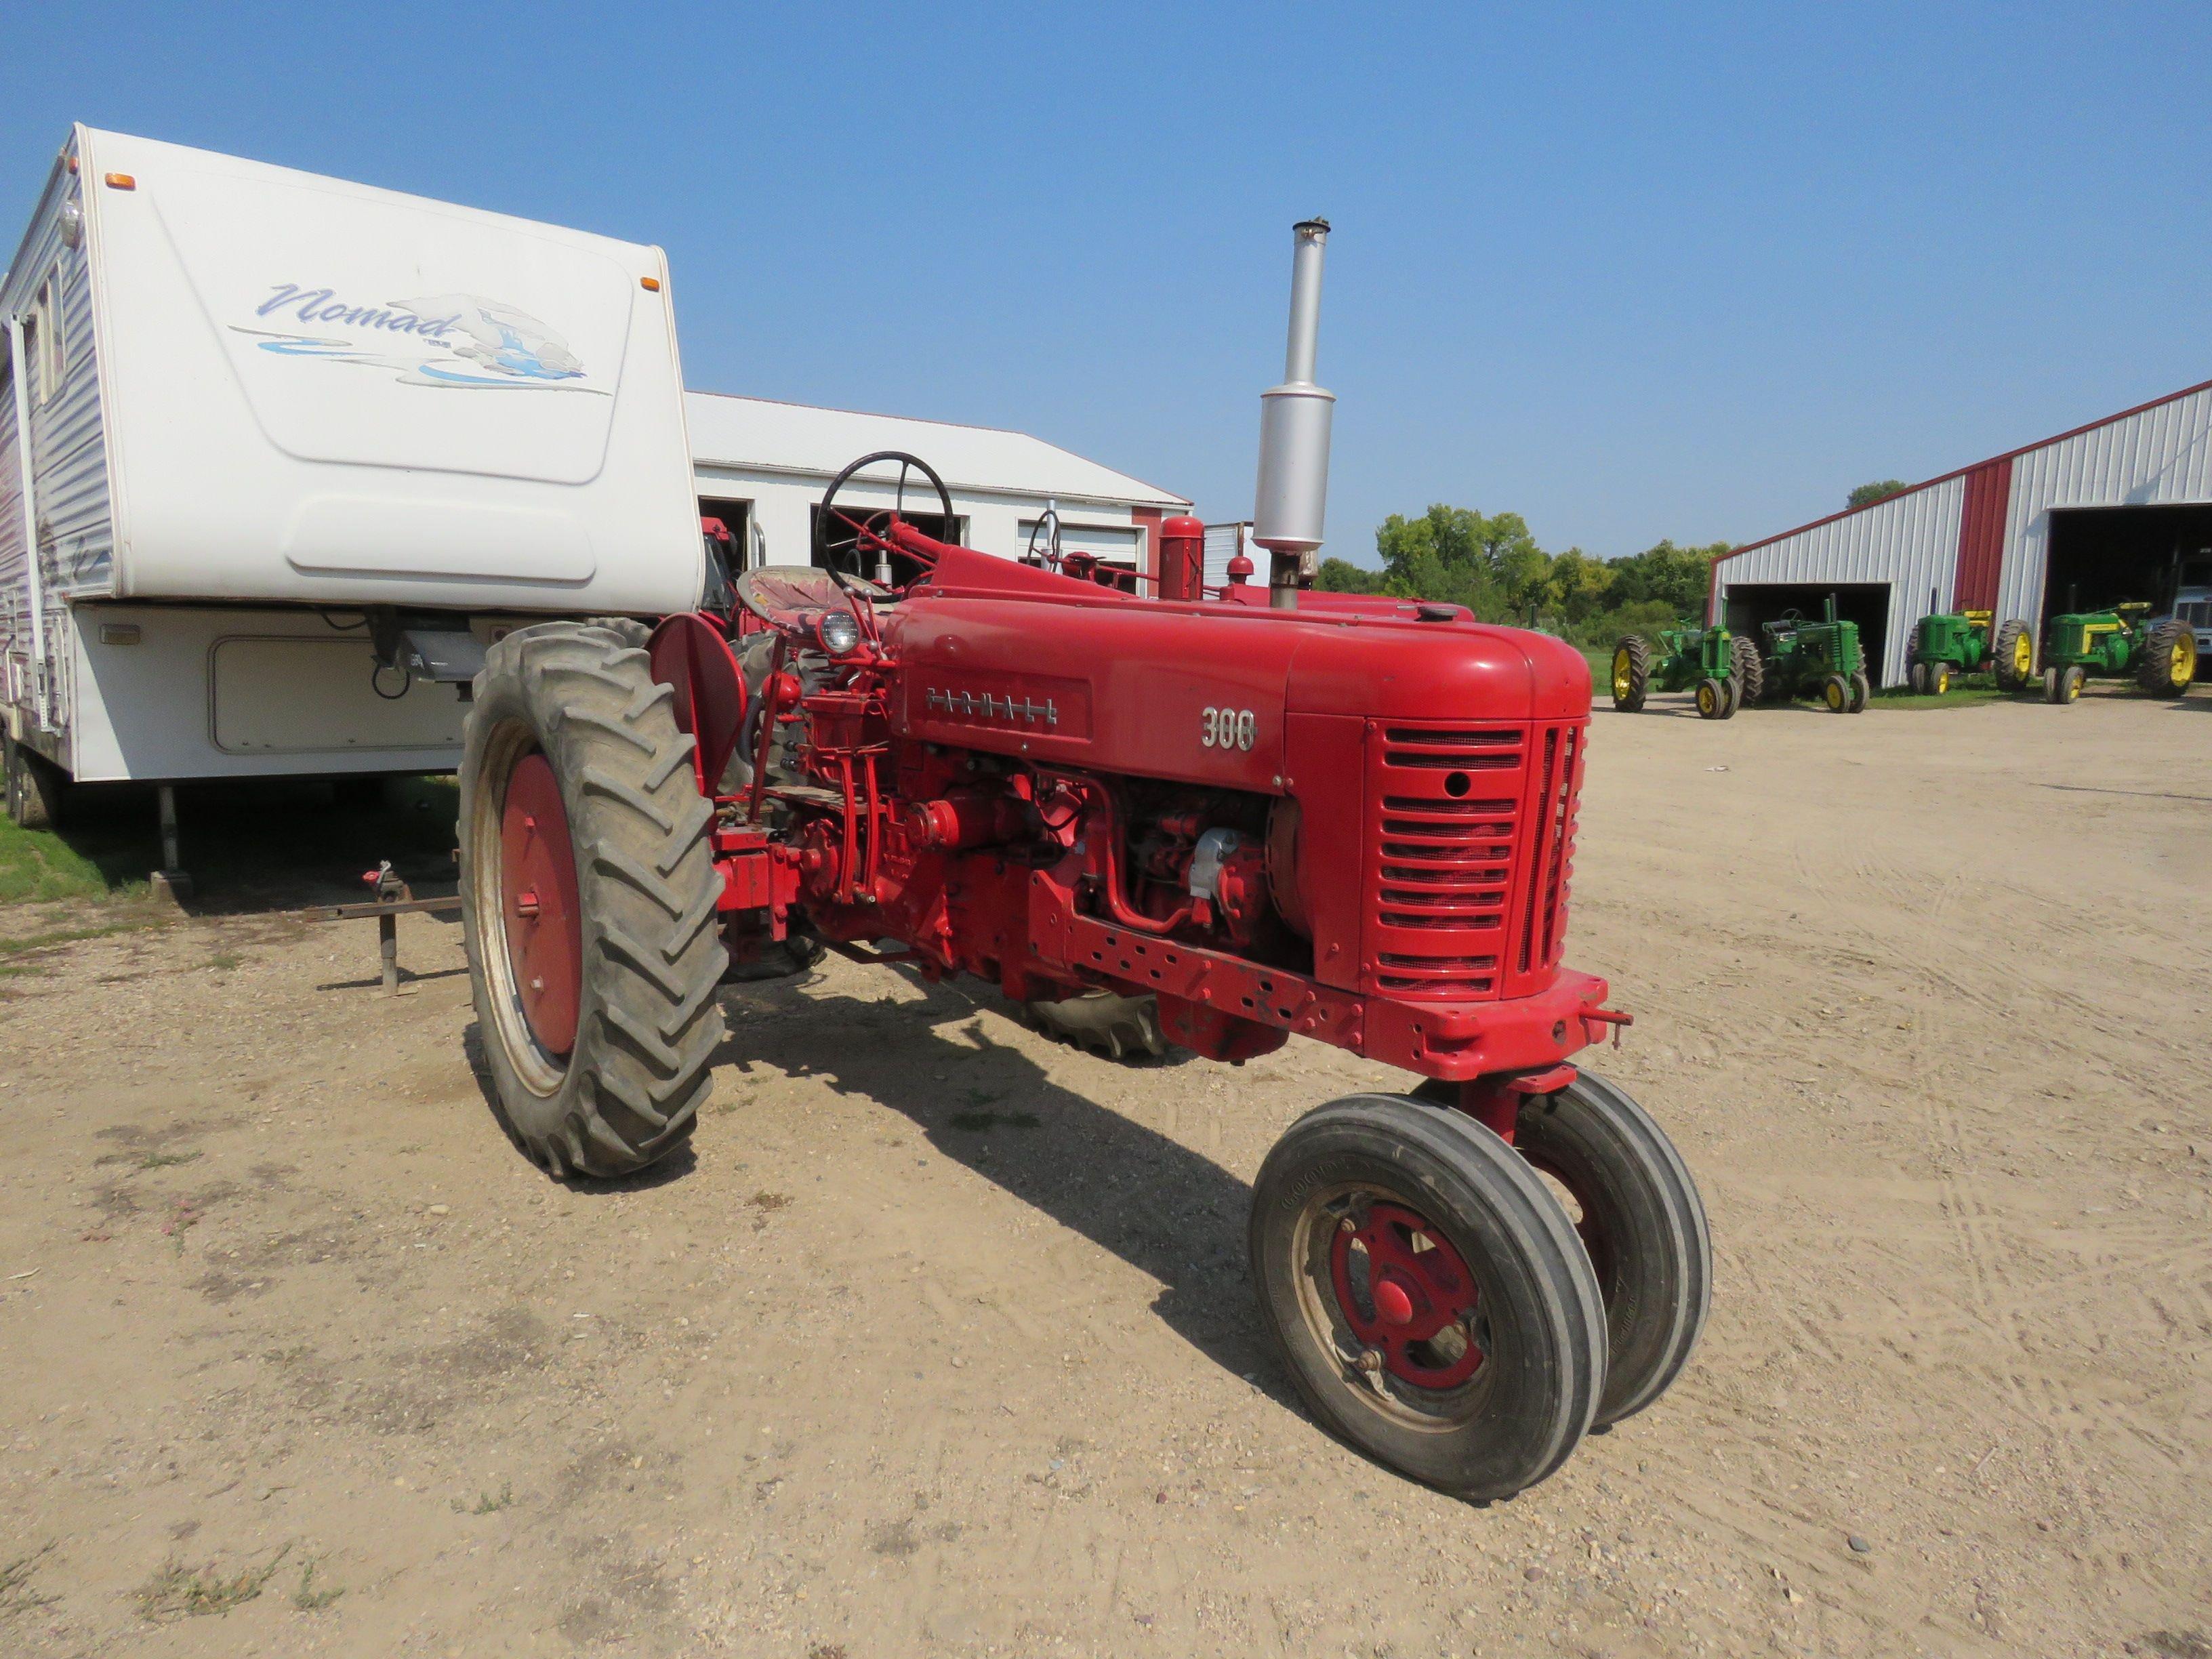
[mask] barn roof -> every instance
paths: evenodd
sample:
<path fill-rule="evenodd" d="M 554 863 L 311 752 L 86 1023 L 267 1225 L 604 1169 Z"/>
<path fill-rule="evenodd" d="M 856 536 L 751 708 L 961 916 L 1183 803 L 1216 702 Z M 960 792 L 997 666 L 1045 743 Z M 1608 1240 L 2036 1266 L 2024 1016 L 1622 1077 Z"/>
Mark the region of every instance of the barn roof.
<path fill-rule="evenodd" d="M 862 454 L 887 448 L 909 451 L 933 465 L 952 489 L 1185 509 L 1188 500 L 1024 434 L 1002 429 L 787 403 L 769 399 L 692 392 L 685 398 L 694 465 L 827 479 Z"/>

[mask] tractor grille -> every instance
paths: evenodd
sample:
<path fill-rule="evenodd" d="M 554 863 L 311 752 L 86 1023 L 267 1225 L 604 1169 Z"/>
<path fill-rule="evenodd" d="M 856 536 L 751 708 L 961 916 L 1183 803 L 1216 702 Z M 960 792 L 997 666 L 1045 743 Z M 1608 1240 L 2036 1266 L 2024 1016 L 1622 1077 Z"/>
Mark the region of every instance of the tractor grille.
<path fill-rule="evenodd" d="M 1366 976 L 1375 991 L 1402 998 L 1461 1000 L 1522 994 L 1549 983 L 1563 950 L 1575 817 L 1587 722 L 1486 725 L 1395 725 L 1382 728 L 1369 747 L 1370 862 L 1366 896 L 1370 929 Z"/>

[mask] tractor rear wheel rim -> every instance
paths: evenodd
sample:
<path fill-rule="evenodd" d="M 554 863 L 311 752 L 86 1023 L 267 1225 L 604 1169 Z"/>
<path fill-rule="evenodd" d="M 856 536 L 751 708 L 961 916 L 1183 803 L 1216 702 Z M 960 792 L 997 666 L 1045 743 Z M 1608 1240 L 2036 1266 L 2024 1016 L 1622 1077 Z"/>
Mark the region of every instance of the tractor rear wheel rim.
<path fill-rule="evenodd" d="M 1632 687 L 1632 663 L 1629 649 L 1624 645 L 1617 649 L 1613 658 L 1612 679 L 1613 695 L 1616 700 L 1625 700 L 1631 695 Z"/>
<path fill-rule="evenodd" d="M 501 806 L 498 896 L 512 997 L 531 1042 L 557 1070 L 575 1045 L 581 987 L 580 908 L 569 825 L 557 779 L 543 753 L 534 750 L 518 757 L 507 776 Z"/>
<path fill-rule="evenodd" d="M 1312 1221 L 1328 1229 L 1326 1249 L 1333 1345 L 1358 1370 L 1377 1369 L 1397 1386 L 1391 1390 L 1399 1404 L 1431 1417 L 1459 1415 L 1452 1394 L 1474 1380 L 1486 1358 L 1479 1284 L 1461 1253 L 1426 1217 L 1391 1194 L 1356 1189 L 1320 1206 Z"/>

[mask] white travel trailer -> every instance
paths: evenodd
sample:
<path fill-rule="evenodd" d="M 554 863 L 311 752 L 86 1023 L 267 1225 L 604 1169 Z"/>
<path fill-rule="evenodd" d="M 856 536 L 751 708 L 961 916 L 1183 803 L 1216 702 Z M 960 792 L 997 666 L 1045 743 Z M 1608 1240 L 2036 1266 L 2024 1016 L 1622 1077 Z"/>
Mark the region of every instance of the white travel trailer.
<path fill-rule="evenodd" d="M 22 823 L 50 811 L 70 780 L 150 781 L 450 769 L 455 763 L 461 700 L 489 640 L 534 613 L 654 615 L 696 606 L 706 580 L 665 260 L 661 250 L 81 126 L 63 149 L 0 292 L 8 349 L 0 396 L 0 677 L 10 813 Z"/>

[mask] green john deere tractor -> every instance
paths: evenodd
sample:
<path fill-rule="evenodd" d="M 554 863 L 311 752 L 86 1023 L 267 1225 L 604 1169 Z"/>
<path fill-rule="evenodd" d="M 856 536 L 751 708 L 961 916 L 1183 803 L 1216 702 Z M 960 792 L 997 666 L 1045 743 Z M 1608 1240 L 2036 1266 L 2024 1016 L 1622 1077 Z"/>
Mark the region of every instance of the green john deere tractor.
<path fill-rule="evenodd" d="M 1826 600 L 1824 620 L 1813 623 L 1792 610 L 1781 619 L 1763 623 L 1766 643 L 1764 678 L 1765 693 L 1784 702 L 1806 695 L 1818 696 L 1829 712 L 1857 714 L 1864 711 L 1872 693 L 1856 623 L 1838 619 L 1833 594 Z"/>
<path fill-rule="evenodd" d="M 1693 688 L 1698 716 L 1710 720 L 1730 719 L 1741 705 L 1756 701 L 1763 693 L 1765 670 L 1752 641 L 1732 634 L 1725 628 L 1684 623 L 1659 632 L 1657 647 L 1641 635 L 1625 635 L 1616 645 L 1612 667 L 1612 692 L 1614 708 L 1629 713 L 1642 709 L 1650 688 L 1670 693 Z"/>
<path fill-rule="evenodd" d="M 2197 652 L 2195 633 L 2190 623 L 2171 617 L 2148 623 L 2149 605 L 2132 602 L 2096 612 L 2061 614 L 2050 618 L 2043 651 L 2045 696 L 2051 702 L 2066 705 L 2076 701 L 2087 678 L 2134 678 L 2142 690 L 2156 696 L 2185 696 L 2196 672 Z"/>
<path fill-rule="evenodd" d="M 2014 619 L 1996 626 L 1993 611 L 1975 610 L 1952 613 L 1932 612 L 1918 619 L 1908 645 L 1908 682 L 1914 691 L 1927 695 L 1945 696 L 1955 678 L 1987 672 L 1993 673 L 2000 687 L 2011 692 L 2023 690 L 2033 680 L 2035 641 L 2027 623 Z"/>

